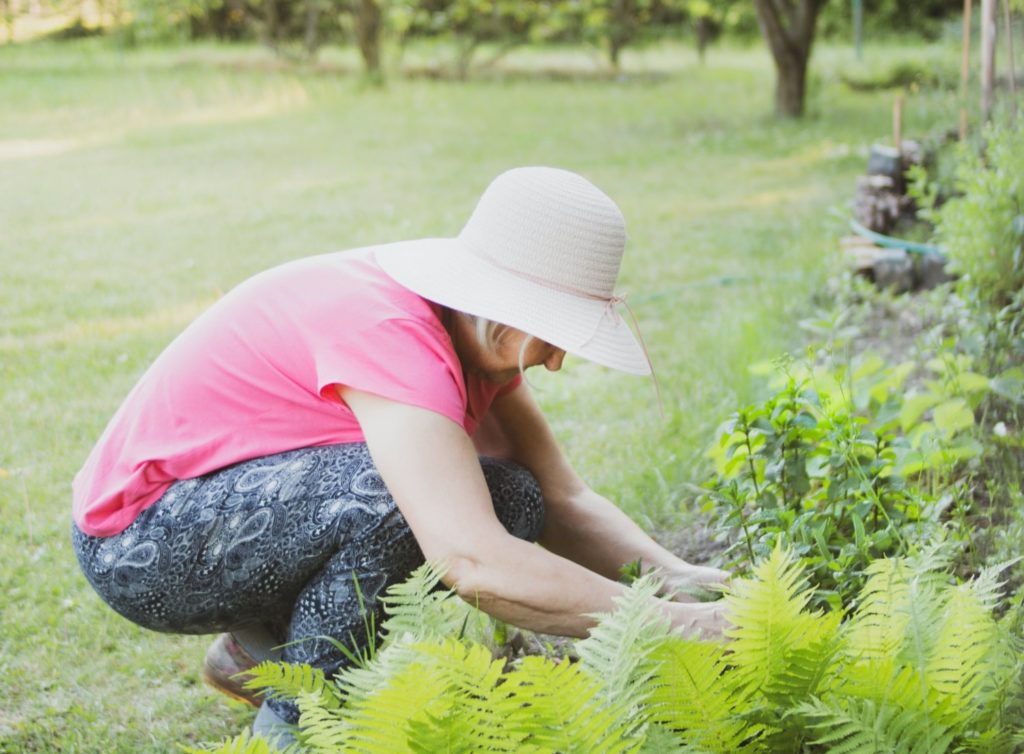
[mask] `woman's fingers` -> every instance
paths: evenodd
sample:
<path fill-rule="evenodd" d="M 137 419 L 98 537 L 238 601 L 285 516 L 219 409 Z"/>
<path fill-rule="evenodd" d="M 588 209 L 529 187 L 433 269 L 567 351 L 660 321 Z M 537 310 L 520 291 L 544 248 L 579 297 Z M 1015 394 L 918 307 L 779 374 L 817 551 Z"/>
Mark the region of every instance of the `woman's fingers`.
<path fill-rule="evenodd" d="M 675 601 L 688 603 L 701 602 L 717 599 L 728 582 L 732 575 L 727 571 L 709 566 L 695 566 L 687 564 L 685 568 L 681 568 L 672 572 L 661 572 L 664 583 L 663 594 L 669 596 Z"/>
<path fill-rule="evenodd" d="M 689 638 L 698 638 L 708 640 L 721 641 L 725 639 L 724 633 L 731 625 L 725 617 L 725 605 L 720 602 L 679 604 L 675 606 L 675 614 L 673 618 L 674 627 L 677 632 Z"/>

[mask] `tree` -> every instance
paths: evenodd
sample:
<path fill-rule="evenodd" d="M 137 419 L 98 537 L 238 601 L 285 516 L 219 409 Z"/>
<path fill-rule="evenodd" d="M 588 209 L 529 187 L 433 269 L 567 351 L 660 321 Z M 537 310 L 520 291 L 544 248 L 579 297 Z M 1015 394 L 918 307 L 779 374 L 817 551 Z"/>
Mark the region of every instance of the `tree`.
<path fill-rule="evenodd" d="M 383 20 L 380 3 L 376 0 L 357 0 L 354 7 L 356 39 L 364 65 L 366 73 L 372 77 L 379 77 L 381 73 L 381 62 L 380 43 L 382 24 Z"/>
<path fill-rule="evenodd" d="M 804 111 L 807 65 L 810 57 L 818 13 L 826 0 L 754 0 L 761 31 L 770 48 L 776 67 L 775 111 L 779 116 L 796 118 L 802 116 Z"/>

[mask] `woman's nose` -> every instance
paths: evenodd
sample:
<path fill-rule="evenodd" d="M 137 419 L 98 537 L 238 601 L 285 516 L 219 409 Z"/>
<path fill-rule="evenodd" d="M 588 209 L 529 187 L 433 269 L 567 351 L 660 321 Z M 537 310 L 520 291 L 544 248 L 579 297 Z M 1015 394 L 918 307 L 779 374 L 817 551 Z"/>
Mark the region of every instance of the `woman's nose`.
<path fill-rule="evenodd" d="M 558 349 L 554 349 L 544 362 L 544 366 L 548 371 L 555 372 L 560 370 L 566 353 L 564 350 Z"/>

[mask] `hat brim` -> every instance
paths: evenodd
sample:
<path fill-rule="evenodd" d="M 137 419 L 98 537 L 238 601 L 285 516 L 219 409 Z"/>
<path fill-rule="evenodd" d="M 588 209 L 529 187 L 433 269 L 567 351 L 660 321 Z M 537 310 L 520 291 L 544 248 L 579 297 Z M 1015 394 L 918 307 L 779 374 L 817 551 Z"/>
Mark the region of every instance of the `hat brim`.
<path fill-rule="evenodd" d="M 643 349 L 627 323 L 607 302 L 552 289 L 495 266 L 471 252 L 456 238 L 432 238 L 400 242 L 376 247 L 375 256 L 382 269 L 397 282 L 426 299 L 448 307 L 513 327 L 543 340 L 569 353 L 611 368 L 635 375 L 650 375 L 651 369 Z"/>

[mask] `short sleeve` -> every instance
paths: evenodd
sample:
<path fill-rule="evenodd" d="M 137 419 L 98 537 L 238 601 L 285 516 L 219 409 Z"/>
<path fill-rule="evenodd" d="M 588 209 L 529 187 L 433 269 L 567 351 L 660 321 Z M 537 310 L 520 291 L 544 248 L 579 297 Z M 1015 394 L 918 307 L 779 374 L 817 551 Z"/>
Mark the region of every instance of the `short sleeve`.
<path fill-rule="evenodd" d="M 466 392 L 456 358 L 445 333 L 428 322 L 409 318 L 390 318 L 375 321 L 359 327 L 341 328 L 339 332 L 309 344 L 313 356 L 318 392 L 323 399 L 341 403 L 333 387 L 345 386 L 384 397 L 390 400 L 431 410 L 448 418 L 460 426 L 464 426 L 467 404 Z"/>

